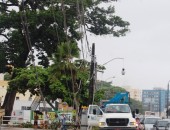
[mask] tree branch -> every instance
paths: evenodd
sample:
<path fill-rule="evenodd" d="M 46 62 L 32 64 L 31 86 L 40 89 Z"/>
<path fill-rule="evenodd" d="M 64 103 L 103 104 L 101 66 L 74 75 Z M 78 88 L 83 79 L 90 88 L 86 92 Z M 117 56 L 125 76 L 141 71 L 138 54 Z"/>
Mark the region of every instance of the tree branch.
<path fill-rule="evenodd" d="M 56 109 L 51 102 L 47 99 L 46 100 L 47 102 L 55 111 Z"/>
<path fill-rule="evenodd" d="M 18 4 L 13 4 L 15 3 L 11 4 L 13 3 L 9 4 L 2 2 L 0 2 L 0 5 L 5 6 L 18 6 Z"/>
<path fill-rule="evenodd" d="M 2 36 L 9 40 L 9 38 L 4 34 L 0 34 Z"/>

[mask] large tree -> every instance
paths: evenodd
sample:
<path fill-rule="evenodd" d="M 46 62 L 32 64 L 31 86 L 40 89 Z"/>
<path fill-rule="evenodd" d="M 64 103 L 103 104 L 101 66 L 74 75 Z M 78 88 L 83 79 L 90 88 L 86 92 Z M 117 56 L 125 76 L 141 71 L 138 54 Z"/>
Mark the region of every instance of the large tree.
<path fill-rule="evenodd" d="M 23 94 L 28 90 L 33 95 L 39 95 L 39 91 L 42 91 L 44 97 L 46 97 L 46 101 L 48 102 L 51 100 L 55 101 L 57 98 L 61 98 L 64 102 L 68 102 L 69 106 L 74 106 L 78 114 L 79 112 L 79 106 L 82 105 L 88 105 L 83 103 L 86 99 L 87 101 L 87 82 L 89 70 L 89 66 L 87 61 L 81 60 L 75 60 L 74 62 L 73 58 L 79 55 L 79 50 L 76 44 L 77 43 L 72 43 L 69 47 L 67 43 L 62 43 L 62 44 L 58 46 L 57 53 L 54 54 L 52 60 L 53 58 L 53 63 L 50 67 L 46 68 L 38 67 L 32 67 L 21 69 L 16 69 L 14 70 L 16 77 L 10 81 L 9 86 L 10 84 L 10 88 L 9 91 L 16 91 Z M 77 114 L 76 118 L 77 120 L 75 121 L 80 121 Z M 88 64 L 83 64 L 86 62 Z M 70 53 L 70 49 L 72 50 Z"/>
<path fill-rule="evenodd" d="M 3 63 L 0 68 L 1 68 L 0 72 L 4 72 L 3 69 L 6 64 L 12 64 L 16 68 L 23 68 L 36 59 L 33 56 L 34 50 L 37 50 L 37 56 L 39 60 L 39 64 L 45 66 L 43 67 L 48 67 L 49 63 L 49 59 L 55 51 L 59 44 L 67 41 L 69 45 L 74 41 L 80 40 L 83 35 L 81 30 L 87 31 L 88 31 L 97 35 L 103 35 L 112 34 L 117 37 L 120 36 L 124 36 L 128 29 L 129 23 L 122 20 L 119 16 L 115 16 L 114 13 L 115 12 L 114 7 L 109 6 L 107 9 L 100 6 L 104 0 L 97 0 L 94 2 L 91 0 L 82 1 L 78 0 L 23 0 L 0 0 L 0 39 L 1 37 L 0 46 L 0 52 L 1 56 L 0 58 Z M 16 93 L 16 91 L 8 91 L 5 97 L 3 108 L 5 108 L 5 114 L 9 116 L 11 114 Z M 12 78 L 16 77 L 14 72 Z"/>

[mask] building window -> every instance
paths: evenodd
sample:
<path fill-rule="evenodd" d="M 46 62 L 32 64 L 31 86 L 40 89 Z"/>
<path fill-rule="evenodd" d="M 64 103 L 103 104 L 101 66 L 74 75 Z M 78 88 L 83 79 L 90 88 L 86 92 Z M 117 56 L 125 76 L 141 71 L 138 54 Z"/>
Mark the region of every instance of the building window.
<path fill-rule="evenodd" d="M 22 106 L 21 109 L 22 110 L 31 110 L 31 107 L 26 106 Z"/>
<path fill-rule="evenodd" d="M 32 97 L 28 97 L 30 98 L 27 100 L 32 101 Z"/>
<path fill-rule="evenodd" d="M 21 110 L 26 110 L 26 106 L 21 106 Z"/>
<path fill-rule="evenodd" d="M 16 100 L 19 100 L 19 97 L 16 97 Z"/>

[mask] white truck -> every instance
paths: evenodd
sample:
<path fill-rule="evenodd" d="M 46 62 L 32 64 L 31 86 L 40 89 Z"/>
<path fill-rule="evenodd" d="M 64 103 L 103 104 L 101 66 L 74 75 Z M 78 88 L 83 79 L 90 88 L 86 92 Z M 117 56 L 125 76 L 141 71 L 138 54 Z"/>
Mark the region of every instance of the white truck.
<path fill-rule="evenodd" d="M 5 115 L 5 110 L 1 108 L 1 104 L 2 100 L 0 96 L 0 120 L 2 117 L 3 116 Z"/>
<path fill-rule="evenodd" d="M 104 129 L 111 130 L 136 130 L 137 124 L 136 125 L 135 115 L 133 114 L 132 113 L 129 105 L 128 104 L 116 103 L 118 104 L 112 103 L 114 104 L 107 104 L 104 109 L 103 109 L 97 105 L 89 105 L 88 111 L 87 113 L 87 117 L 88 129 L 92 129 L 92 127 L 99 127 L 100 130 L 106 130 Z"/>

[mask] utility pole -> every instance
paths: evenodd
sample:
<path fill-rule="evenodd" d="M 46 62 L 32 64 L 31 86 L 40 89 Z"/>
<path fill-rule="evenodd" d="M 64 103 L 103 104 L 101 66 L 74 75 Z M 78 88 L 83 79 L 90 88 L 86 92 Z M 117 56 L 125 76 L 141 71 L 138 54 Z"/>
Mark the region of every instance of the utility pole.
<path fill-rule="evenodd" d="M 169 105 L 169 84 L 170 80 L 168 81 L 167 90 L 167 117 L 168 119 L 169 111 L 169 107 L 168 109 Z"/>
<path fill-rule="evenodd" d="M 94 96 L 94 90 L 95 86 L 96 76 L 97 75 L 96 72 L 96 64 L 95 49 L 95 45 L 93 42 L 92 46 L 92 50 L 91 61 L 90 72 L 90 76 L 89 91 L 89 104 L 93 104 Z"/>

